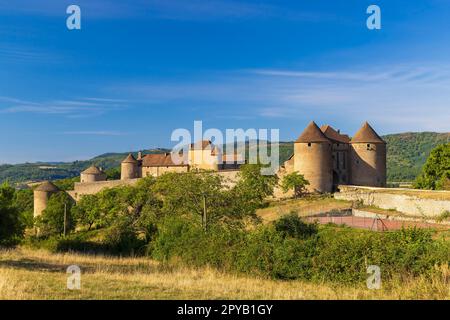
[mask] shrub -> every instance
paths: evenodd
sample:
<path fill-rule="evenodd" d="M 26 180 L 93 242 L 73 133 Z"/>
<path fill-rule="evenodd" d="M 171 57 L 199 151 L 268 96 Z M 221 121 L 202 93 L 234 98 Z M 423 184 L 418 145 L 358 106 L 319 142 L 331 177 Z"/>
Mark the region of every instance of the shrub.
<path fill-rule="evenodd" d="M 305 239 L 317 234 L 318 232 L 318 228 L 316 224 L 312 224 L 306 223 L 300 219 L 296 213 L 291 213 L 286 215 L 275 221 L 275 229 L 281 234 L 285 237 L 290 237 L 298 239 Z"/>

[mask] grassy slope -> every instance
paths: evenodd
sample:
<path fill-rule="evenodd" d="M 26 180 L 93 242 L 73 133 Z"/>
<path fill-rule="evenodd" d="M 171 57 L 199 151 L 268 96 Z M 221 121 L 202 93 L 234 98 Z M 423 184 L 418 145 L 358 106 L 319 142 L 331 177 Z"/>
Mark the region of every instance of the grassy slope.
<path fill-rule="evenodd" d="M 406 133 L 383 136 L 388 144 L 388 181 L 412 181 L 418 175 L 430 152 L 434 147 L 441 143 L 450 142 L 450 133 L 441 133 L 423 132 L 421 133 Z M 108 153 L 86 161 L 77 161 L 69 163 L 57 163 L 51 164 L 39 163 L 11 165 L 0 165 L 0 182 L 8 180 L 14 183 L 19 182 L 31 181 L 52 180 L 78 176 L 80 172 L 93 164 L 100 166 L 106 169 L 119 166 L 121 160 L 125 157 L 127 153 Z M 287 160 L 293 152 L 293 142 L 280 142 L 280 164 Z M 146 153 L 156 153 L 167 152 L 167 149 L 154 149 L 143 151 Z M 53 167 L 41 169 L 42 166 Z"/>
<path fill-rule="evenodd" d="M 363 283 L 356 286 L 344 286 L 296 281 L 278 281 L 226 274 L 207 268 L 195 269 L 182 267 L 177 265 L 167 266 L 145 258 L 126 258 L 72 254 L 54 254 L 41 250 L 36 251 L 22 248 L 8 251 L 0 249 L 0 299 L 450 299 L 449 288 L 441 281 L 428 281 L 420 278 L 413 280 L 404 279 L 390 283 L 383 283 L 381 290 L 368 290 Z M 82 269 L 81 290 L 70 291 L 66 287 L 67 279 L 66 268 L 74 263 Z"/>

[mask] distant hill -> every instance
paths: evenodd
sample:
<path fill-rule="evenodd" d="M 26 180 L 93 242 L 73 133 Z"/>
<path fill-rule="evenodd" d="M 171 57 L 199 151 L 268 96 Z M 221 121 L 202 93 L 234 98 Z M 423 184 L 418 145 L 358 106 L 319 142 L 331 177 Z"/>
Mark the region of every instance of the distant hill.
<path fill-rule="evenodd" d="M 420 132 L 422 133 L 406 133 L 394 134 L 383 136 L 383 138 L 388 144 L 388 181 L 412 181 L 418 175 L 430 152 L 434 147 L 440 144 L 450 142 L 450 133 Z M 67 178 L 78 176 L 80 172 L 93 164 L 106 169 L 112 168 L 120 166 L 121 160 L 125 158 L 128 153 L 106 153 L 86 161 L 37 163 L 29 163 L 13 165 L 0 165 L 0 183 L 7 180 L 13 183 L 23 183 L 33 181 L 51 180 Z M 279 142 L 280 164 L 287 160 L 293 152 L 293 142 Z M 170 150 L 162 148 L 157 149 L 143 150 L 143 154 L 169 152 Z M 245 149 L 248 151 L 248 142 Z M 137 151 L 133 153 L 137 156 Z"/>
<path fill-rule="evenodd" d="M 383 138 L 387 143 L 387 169 L 388 181 L 413 181 L 421 171 L 421 169 L 433 148 L 440 144 L 446 143 L 450 143 L 450 133 L 440 133 L 428 132 L 412 133 L 408 133 L 394 134 L 383 136 Z"/>

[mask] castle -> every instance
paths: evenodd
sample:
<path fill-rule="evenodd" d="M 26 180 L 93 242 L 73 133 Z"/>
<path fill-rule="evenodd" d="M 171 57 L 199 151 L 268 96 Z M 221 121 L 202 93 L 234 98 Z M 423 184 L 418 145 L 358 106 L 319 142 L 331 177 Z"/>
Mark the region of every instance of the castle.
<path fill-rule="evenodd" d="M 338 185 L 348 185 L 382 187 L 386 186 L 386 144 L 370 125 L 366 122 L 352 138 L 327 125 L 319 128 L 316 123 L 311 121 L 295 142 L 293 154 L 280 168 L 277 174 L 280 177 L 293 172 L 300 172 L 310 183 L 307 187 L 309 192 L 327 193 L 336 191 Z M 94 194 L 104 189 L 122 185 L 133 185 L 141 178 L 149 176 L 157 177 L 167 172 L 187 172 L 193 169 L 213 170 L 231 180 L 236 182 L 238 169 L 245 161 L 239 154 L 224 155 L 219 147 L 213 145 L 211 141 L 203 140 L 190 145 L 187 155 L 179 154 L 181 161 L 175 162 L 171 153 L 143 155 L 139 153 L 137 159 L 130 153 L 121 163 L 121 180 L 107 180 L 106 176 L 102 170 L 93 165 L 81 173 L 79 183 L 75 183 L 75 189 L 67 192 L 76 202 L 83 194 Z M 59 190 L 53 183 L 46 181 L 34 190 L 34 216 L 39 216 L 46 207 L 49 197 Z"/>
<path fill-rule="evenodd" d="M 309 192 L 316 192 L 323 193 L 336 191 L 338 185 L 348 185 L 382 187 L 386 187 L 386 144 L 370 125 L 366 122 L 352 138 L 329 126 L 325 125 L 319 128 L 315 122 L 310 122 L 303 132 L 294 143 L 294 153 L 280 168 L 279 176 L 297 171 L 302 174 L 310 183 L 307 187 Z"/>

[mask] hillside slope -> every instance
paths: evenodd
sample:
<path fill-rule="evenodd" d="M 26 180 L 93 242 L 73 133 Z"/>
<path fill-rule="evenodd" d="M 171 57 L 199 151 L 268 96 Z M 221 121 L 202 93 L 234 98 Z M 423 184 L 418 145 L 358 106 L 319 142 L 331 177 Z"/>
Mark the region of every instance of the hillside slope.
<path fill-rule="evenodd" d="M 432 149 L 436 147 L 437 145 L 450 142 L 450 133 L 419 132 L 421 133 L 407 133 L 395 134 L 383 136 L 383 138 L 387 143 L 388 181 L 413 181 L 420 172 Z"/>
<path fill-rule="evenodd" d="M 420 132 L 422 133 L 404 133 L 387 135 L 382 137 L 388 144 L 388 156 L 387 160 L 388 172 L 388 181 L 412 181 L 419 174 L 421 169 L 432 149 L 436 146 L 443 143 L 450 142 L 450 133 Z M 36 181 L 60 179 L 78 176 L 81 171 L 94 164 L 105 169 L 112 168 L 120 166 L 121 160 L 126 157 L 127 153 L 107 153 L 85 161 L 76 161 L 68 163 L 29 163 L 13 165 L 0 165 L 0 183 L 7 180 L 13 183 L 21 183 L 31 181 Z M 280 164 L 287 160 L 293 152 L 293 142 L 280 142 Z M 168 152 L 168 149 L 159 148 L 159 149 L 144 150 L 144 153 L 157 153 Z"/>

